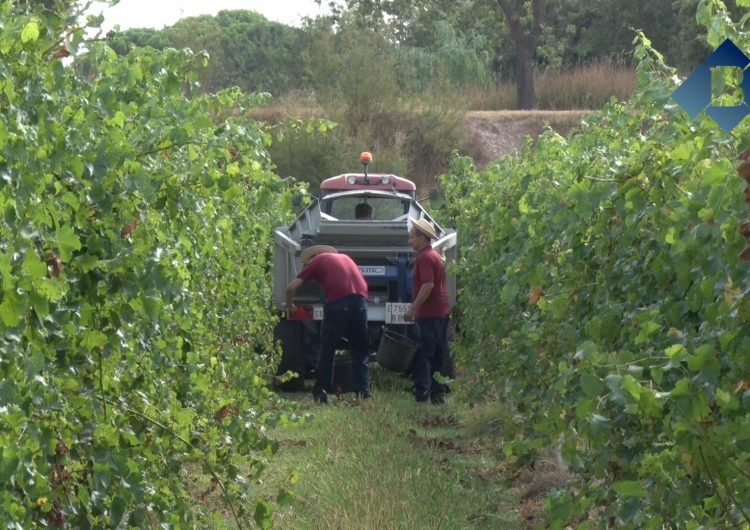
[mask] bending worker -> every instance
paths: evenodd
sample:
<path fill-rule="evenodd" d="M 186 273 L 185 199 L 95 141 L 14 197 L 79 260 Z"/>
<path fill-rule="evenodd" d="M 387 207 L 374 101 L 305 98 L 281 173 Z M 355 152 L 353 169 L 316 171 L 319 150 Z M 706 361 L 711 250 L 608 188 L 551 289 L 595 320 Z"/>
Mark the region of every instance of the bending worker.
<path fill-rule="evenodd" d="M 409 233 L 409 244 L 417 253 L 413 269 L 412 296 L 412 303 L 403 318 L 415 321 L 418 335 L 418 347 L 413 360 L 412 373 L 416 400 L 421 402 L 429 399 L 435 404 L 441 404 L 444 400 L 445 388 L 433 378 L 436 373 L 443 373 L 444 365 L 447 361 L 447 335 L 450 307 L 445 269 L 442 258 L 431 246 L 431 242 L 437 238 L 434 228 L 426 219 L 410 219 L 412 227 Z"/>
<path fill-rule="evenodd" d="M 369 398 L 369 378 L 367 324 L 367 300 L 368 288 L 365 280 L 355 262 L 347 255 L 338 253 L 335 248 L 325 245 L 316 245 L 302 250 L 301 259 L 304 266 L 296 278 L 289 283 L 286 294 L 287 308 L 291 313 L 296 310 L 293 300 L 299 287 L 309 280 L 317 280 L 325 294 L 324 317 L 321 325 L 320 346 L 313 397 L 315 401 L 326 403 L 333 384 L 334 358 L 336 347 L 342 336 L 347 338 L 352 357 L 352 386 L 355 394 L 361 398 Z"/>

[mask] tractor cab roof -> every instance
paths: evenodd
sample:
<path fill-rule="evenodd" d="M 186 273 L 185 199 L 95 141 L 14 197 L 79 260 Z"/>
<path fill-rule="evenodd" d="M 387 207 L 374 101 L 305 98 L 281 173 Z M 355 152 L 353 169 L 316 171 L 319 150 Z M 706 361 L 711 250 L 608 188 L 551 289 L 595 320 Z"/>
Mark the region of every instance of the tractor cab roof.
<path fill-rule="evenodd" d="M 327 179 L 321 183 L 321 198 L 335 192 L 375 190 L 399 192 L 406 194 L 412 198 L 416 198 L 416 186 L 412 181 L 392 174 L 376 174 L 354 173 L 348 173 L 332 177 Z"/>

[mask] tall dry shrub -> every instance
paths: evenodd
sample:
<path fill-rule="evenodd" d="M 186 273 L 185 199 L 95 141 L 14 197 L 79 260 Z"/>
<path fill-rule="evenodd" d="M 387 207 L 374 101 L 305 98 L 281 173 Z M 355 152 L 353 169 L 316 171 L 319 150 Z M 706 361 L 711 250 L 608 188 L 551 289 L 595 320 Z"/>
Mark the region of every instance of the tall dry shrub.
<path fill-rule="evenodd" d="M 544 71 L 536 75 L 535 80 L 538 108 L 546 110 L 600 109 L 612 97 L 620 101 L 628 99 L 636 90 L 635 71 L 626 64 L 615 62 L 599 62 L 575 67 Z M 503 80 L 488 89 L 475 88 L 465 93 L 468 108 L 472 110 L 495 110 L 516 109 L 517 103 L 514 80 Z"/>
<path fill-rule="evenodd" d="M 611 62 L 597 62 L 572 68 L 564 68 L 559 70 L 549 71 L 537 76 L 536 83 L 539 109 L 595 109 L 602 108 L 607 101 L 613 97 L 620 102 L 626 100 L 636 91 L 636 83 L 635 72 L 633 68 L 624 64 Z"/>

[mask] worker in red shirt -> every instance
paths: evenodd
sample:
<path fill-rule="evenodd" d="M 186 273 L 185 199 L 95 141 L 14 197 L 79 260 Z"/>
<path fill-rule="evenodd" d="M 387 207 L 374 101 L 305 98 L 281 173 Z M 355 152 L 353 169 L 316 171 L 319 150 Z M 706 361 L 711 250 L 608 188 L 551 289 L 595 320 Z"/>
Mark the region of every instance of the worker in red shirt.
<path fill-rule="evenodd" d="M 337 253 L 336 248 L 325 245 L 316 245 L 302 250 L 301 259 L 304 266 L 296 278 L 289 283 L 286 293 L 287 308 L 291 313 L 297 309 L 293 303 L 293 299 L 299 287 L 309 280 L 317 280 L 325 294 L 324 316 L 321 326 L 321 341 L 316 373 L 316 381 L 313 391 L 314 400 L 323 403 L 328 403 L 328 394 L 331 390 L 333 382 L 335 349 L 342 337 L 347 337 L 352 358 L 352 387 L 356 395 L 362 398 L 370 398 L 369 379 L 367 326 L 367 300 L 368 288 L 365 280 L 355 262 L 347 255 Z"/>
<path fill-rule="evenodd" d="M 437 238 L 434 228 L 426 219 L 410 219 L 412 227 L 409 233 L 409 244 L 417 253 L 413 269 L 412 296 L 412 304 L 404 315 L 406 320 L 415 320 L 418 336 L 418 348 L 415 354 L 412 367 L 412 378 L 414 382 L 416 400 L 420 402 L 430 400 L 435 404 L 443 404 L 446 388 L 435 380 L 434 374 L 441 373 L 447 360 L 447 333 L 450 309 L 445 268 L 442 258 L 431 246 L 431 242 Z"/>

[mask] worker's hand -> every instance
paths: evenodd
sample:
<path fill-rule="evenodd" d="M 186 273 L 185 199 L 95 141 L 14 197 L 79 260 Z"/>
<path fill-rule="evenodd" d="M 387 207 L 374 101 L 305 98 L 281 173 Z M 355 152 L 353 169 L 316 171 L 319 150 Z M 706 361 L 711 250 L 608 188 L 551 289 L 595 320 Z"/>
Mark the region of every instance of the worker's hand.
<path fill-rule="evenodd" d="M 404 314 L 403 316 L 405 321 L 409 321 L 410 322 L 414 320 L 415 310 L 413 305 L 410 305 L 410 306 Z"/>
<path fill-rule="evenodd" d="M 293 314 L 299 310 L 299 307 L 297 306 L 293 303 L 289 304 L 286 304 L 287 316 L 288 317 L 292 316 Z"/>

